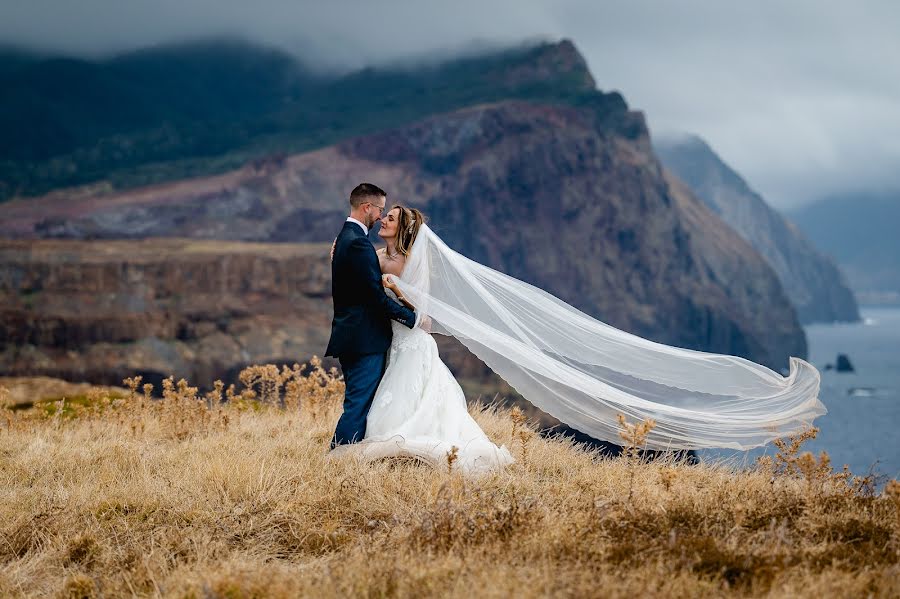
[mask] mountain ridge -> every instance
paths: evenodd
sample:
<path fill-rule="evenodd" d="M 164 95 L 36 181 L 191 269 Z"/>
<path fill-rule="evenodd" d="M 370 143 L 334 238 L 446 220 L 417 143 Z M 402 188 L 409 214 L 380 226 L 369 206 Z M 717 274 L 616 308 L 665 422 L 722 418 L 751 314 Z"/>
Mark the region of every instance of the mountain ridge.
<path fill-rule="evenodd" d="M 0 141 L 0 200 L 18 196 L 37 196 L 55 189 L 106 180 L 117 189 L 226 171 L 273 153 L 294 153 L 331 145 L 348 138 L 386 129 L 477 103 L 516 98 L 577 104 L 594 100 L 600 93 L 583 59 L 569 39 L 452 60 L 420 68 L 398 67 L 368 68 L 337 77 L 314 74 L 293 56 L 268 48 L 234 42 L 164 46 L 93 61 L 46 56 L 12 69 L 0 57 L 0 81 L 6 92 L 0 100 L 0 127 L 7 132 Z"/>
<path fill-rule="evenodd" d="M 403 127 L 349 140 L 327 148 L 250 165 L 227 174 L 122 192 L 100 191 L 95 195 L 9 202 L 0 206 L 0 232 L 8 235 L 14 226 L 22 236 L 79 239 L 166 237 L 255 241 L 330 242 L 346 215 L 346 193 L 362 178 L 386 186 L 390 202 L 397 200 L 423 209 L 445 242 L 469 257 L 538 286 L 615 327 L 668 344 L 744 356 L 777 369 L 786 366 L 788 355 L 805 356 L 805 336 L 775 276 L 757 253 L 687 191 L 669 181 L 653 153 L 642 113 L 628 110 L 614 95 L 606 97 L 606 107 L 550 105 L 516 101 L 483 104 L 436 116 Z M 715 252 L 703 248 L 713 234 L 731 243 L 717 243 Z"/>
<path fill-rule="evenodd" d="M 705 141 L 696 136 L 681 135 L 654 140 L 654 149 L 664 165 L 687 184 L 699 198 L 755 248 L 774 269 L 804 323 L 843 321 L 858 321 L 860 317 L 856 301 L 842 274 L 833 261 L 821 252 L 792 223 L 766 203 L 737 172 L 726 164 Z"/>

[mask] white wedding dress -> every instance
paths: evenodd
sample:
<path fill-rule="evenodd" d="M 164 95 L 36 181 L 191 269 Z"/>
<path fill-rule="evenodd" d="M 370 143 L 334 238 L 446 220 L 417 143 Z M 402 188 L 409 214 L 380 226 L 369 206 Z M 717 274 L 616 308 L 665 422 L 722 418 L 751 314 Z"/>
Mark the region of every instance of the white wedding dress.
<path fill-rule="evenodd" d="M 386 370 L 377 390 L 368 414 L 365 438 L 360 443 L 340 447 L 372 460 L 388 457 L 407 457 L 420 460 L 438 468 L 451 468 L 469 474 L 479 474 L 498 470 L 514 461 L 506 447 L 493 444 L 469 413 L 463 391 L 447 367 L 440 359 L 436 343 L 430 334 L 419 327 L 410 329 L 392 320 L 393 338 L 388 354 Z M 455 446 L 458 450 L 451 466 L 447 459 Z"/>
<path fill-rule="evenodd" d="M 622 331 L 593 318 L 540 289 L 466 258 L 446 245 L 425 223 L 421 225 L 397 284 L 400 291 L 416 308 L 417 323 L 411 331 L 395 322 L 387 369 L 369 412 L 365 439 L 358 444 L 343 446 L 371 457 L 409 455 L 443 466 L 452 447 L 458 447 L 457 466 L 473 472 L 495 469 L 513 461 L 508 451 L 491 443 L 468 413 L 461 388 L 440 360 L 432 334 L 452 335 L 532 404 L 585 434 L 614 443 L 619 442 L 620 414 L 633 423 L 651 419 L 656 423 L 646 438 L 645 448 L 660 450 L 707 448 L 749 449 L 803 431 L 827 411 L 818 398 L 821 377 L 815 366 L 797 357 L 789 358 L 790 371 L 786 376 L 746 359 L 665 345 Z"/>

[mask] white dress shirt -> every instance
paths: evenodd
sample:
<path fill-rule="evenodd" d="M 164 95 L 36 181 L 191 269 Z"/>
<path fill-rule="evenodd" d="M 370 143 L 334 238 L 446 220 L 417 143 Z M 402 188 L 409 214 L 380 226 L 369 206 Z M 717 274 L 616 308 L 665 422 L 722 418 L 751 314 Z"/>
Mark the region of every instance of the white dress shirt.
<path fill-rule="evenodd" d="M 368 236 L 368 229 L 363 223 L 352 217 L 347 217 L 346 221 L 355 223 L 361 227 L 362 228 L 365 235 Z"/>

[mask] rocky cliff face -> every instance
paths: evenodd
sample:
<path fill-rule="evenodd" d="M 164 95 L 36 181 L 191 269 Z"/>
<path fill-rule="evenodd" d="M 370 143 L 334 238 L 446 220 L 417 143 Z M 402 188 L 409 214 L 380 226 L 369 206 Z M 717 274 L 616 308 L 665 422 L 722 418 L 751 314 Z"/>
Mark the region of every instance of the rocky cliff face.
<path fill-rule="evenodd" d="M 760 253 L 776 272 L 788 296 L 795 306 L 800 319 L 803 323 L 859 320 L 858 308 L 853 294 L 833 261 L 818 251 L 795 226 L 766 204 L 764 200 L 748 186 L 744 180 L 721 160 L 702 139 L 692 136 L 655 141 L 654 146 L 663 164 L 688 185 L 697 196 Z"/>
<path fill-rule="evenodd" d="M 138 241 L 0 241 L 0 372 L 6 375 L 42 375 L 120 385 L 123 378 L 138 373 L 154 384 L 171 373 L 206 385 L 216 378 L 230 378 L 247 363 L 306 361 L 325 347 L 330 324 L 330 274 L 327 245 L 289 244 L 248 244 L 170 239 Z"/>
<path fill-rule="evenodd" d="M 784 351 L 805 354 L 805 342 L 775 278 L 756 253 L 686 191 L 672 187 L 653 155 L 641 115 L 622 110 L 615 122 L 608 119 L 609 110 L 597 111 L 523 105 L 500 105 L 465 111 L 403 130 L 347 144 L 344 151 L 353 156 L 384 157 L 411 170 L 451 173 L 422 205 L 442 238 L 474 259 L 539 286 L 612 325 L 664 343 L 748 356 L 771 365 L 783 365 Z M 707 252 L 709 238 L 728 238 L 734 244 L 720 243 L 716 253 Z M 765 307 L 780 306 L 771 319 Z M 783 350 L 774 349 L 781 341 L 789 344 Z"/>
<path fill-rule="evenodd" d="M 642 114 L 628 110 L 620 95 L 599 93 L 578 107 L 512 101 L 473 107 L 310 153 L 272 158 L 223 175 L 113 194 L 95 193 L 0 204 L 0 228 L 4 234 L 30 237 L 109 238 L 178 237 L 256 241 L 329 242 L 345 217 L 347 192 L 362 179 L 388 188 L 389 199 L 420 207 L 429 215 L 434 229 L 453 247 L 477 260 L 542 287 L 613 326 L 668 344 L 744 356 L 777 369 L 787 367 L 788 357 L 806 355 L 805 336 L 776 276 L 759 255 L 687 190 L 668 178 L 652 152 Z M 132 257 L 158 276 L 139 276 L 142 301 L 118 293 L 101 301 L 82 296 L 96 324 L 80 326 L 81 312 L 62 314 L 50 324 L 51 307 L 25 295 L 4 317 L 11 336 L 2 361 L 21 372 L 45 363 L 39 347 L 96 345 L 98 353 L 140 355 L 163 338 L 175 339 L 171 363 L 211 364 L 208 353 L 224 352 L 253 361 L 260 357 L 298 359 L 324 348 L 327 335 L 327 282 L 302 273 L 327 271 L 324 253 L 297 255 L 263 268 L 264 259 L 228 243 L 218 256 L 215 242 L 203 246 L 203 267 L 195 253 L 173 249 L 139 250 L 144 243 L 122 243 L 106 254 L 114 265 L 96 280 L 129 280 Z M 19 267 L 20 276 L 44 282 L 55 270 L 35 265 Z M 284 343 L 258 352 L 247 350 L 258 337 L 285 334 Z M 260 269 L 295 295 L 250 283 Z M 178 330 L 193 336 L 197 320 L 216 342 L 180 340 Z M 62 254 L 49 262 L 92 263 L 81 254 L 66 259 L 67 245 L 53 246 Z M 35 259 L 23 246 L 7 252 L 9 264 Z M 122 318 L 103 328 L 103 316 L 120 312 Z M 122 363 L 135 370 L 141 359 L 122 357 Z M 163 373 L 165 363 L 147 362 Z M 194 279 L 210 287 L 191 286 Z M 61 298 L 53 309 L 63 310 Z"/>

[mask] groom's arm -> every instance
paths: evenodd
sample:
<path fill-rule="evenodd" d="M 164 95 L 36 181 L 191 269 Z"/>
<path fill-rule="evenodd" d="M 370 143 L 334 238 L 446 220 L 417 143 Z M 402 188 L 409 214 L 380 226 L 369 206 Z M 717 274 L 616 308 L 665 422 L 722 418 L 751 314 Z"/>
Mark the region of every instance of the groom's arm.
<path fill-rule="evenodd" d="M 415 325 L 415 312 L 391 299 L 385 292 L 382 282 L 382 275 L 377 256 L 368 240 L 364 238 L 357 238 L 351 242 L 347 258 L 355 271 L 354 275 L 361 281 L 368 300 L 374 304 L 385 316 L 411 328 Z"/>

